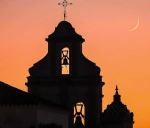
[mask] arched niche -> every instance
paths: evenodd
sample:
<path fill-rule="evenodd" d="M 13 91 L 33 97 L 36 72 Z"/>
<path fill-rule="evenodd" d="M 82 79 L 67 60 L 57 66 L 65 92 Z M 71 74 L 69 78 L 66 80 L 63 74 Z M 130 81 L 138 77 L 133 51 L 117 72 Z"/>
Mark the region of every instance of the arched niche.
<path fill-rule="evenodd" d="M 85 107 L 83 103 L 81 102 L 77 102 L 74 106 L 74 126 L 81 127 L 85 125 Z"/>
<path fill-rule="evenodd" d="M 68 47 L 64 47 L 63 49 L 62 47 L 61 54 L 61 73 L 62 75 L 69 74 L 70 74 L 70 69 L 69 65 L 70 67 L 69 54 L 69 48 Z"/>

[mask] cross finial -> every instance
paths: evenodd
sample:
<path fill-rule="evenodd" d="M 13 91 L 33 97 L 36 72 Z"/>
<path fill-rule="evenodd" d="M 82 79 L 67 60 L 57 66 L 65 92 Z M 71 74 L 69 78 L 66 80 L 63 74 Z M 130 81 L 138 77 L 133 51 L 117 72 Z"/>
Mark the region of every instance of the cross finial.
<path fill-rule="evenodd" d="M 68 3 L 67 0 L 64 0 L 63 3 L 58 3 L 58 5 L 62 5 L 64 8 L 64 22 L 66 18 L 67 17 L 66 13 L 66 9 L 67 5 L 72 5 L 72 3 Z"/>

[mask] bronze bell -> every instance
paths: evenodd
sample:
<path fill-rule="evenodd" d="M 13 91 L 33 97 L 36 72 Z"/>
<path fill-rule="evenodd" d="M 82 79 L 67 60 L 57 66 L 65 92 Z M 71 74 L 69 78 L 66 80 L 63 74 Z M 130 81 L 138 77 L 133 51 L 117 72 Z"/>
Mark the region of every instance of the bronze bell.
<path fill-rule="evenodd" d="M 68 65 L 69 63 L 68 64 L 68 60 L 69 59 L 65 58 L 64 57 L 62 65 Z"/>
<path fill-rule="evenodd" d="M 82 121 L 81 115 L 80 117 L 79 114 L 76 118 L 74 126 L 75 125 L 77 127 L 82 127 L 83 126 Z"/>

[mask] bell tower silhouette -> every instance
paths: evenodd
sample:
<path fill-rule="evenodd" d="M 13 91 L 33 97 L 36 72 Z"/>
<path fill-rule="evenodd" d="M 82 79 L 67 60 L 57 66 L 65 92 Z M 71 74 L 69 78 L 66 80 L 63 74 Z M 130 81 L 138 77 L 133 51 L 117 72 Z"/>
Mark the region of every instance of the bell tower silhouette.
<path fill-rule="evenodd" d="M 100 74 L 100 68 L 94 63 L 86 58 L 82 53 L 82 43 L 85 41 L 82 36 L 76 33 L 75 30 L 69 22 L 65 21 L 61 21 L 55 29 L 56 30 L 45 39 L 48 43 L 48 52 L 46 56 L 42 59 L 36 63 L 29 69 L 29 74 L 31 75 L 27 77 L 28 80 L 26 84 L 28 88 L 28 92 L 36 95 L 46 99 L 60 104 L 72 109 L 72 112 L 70 113 L 69 124 L 71 126 L 98 126 L 100 122 L 100 116 L 102 112 L 102 88 L 104 84 L 102 81 L 102 77 Z"/>

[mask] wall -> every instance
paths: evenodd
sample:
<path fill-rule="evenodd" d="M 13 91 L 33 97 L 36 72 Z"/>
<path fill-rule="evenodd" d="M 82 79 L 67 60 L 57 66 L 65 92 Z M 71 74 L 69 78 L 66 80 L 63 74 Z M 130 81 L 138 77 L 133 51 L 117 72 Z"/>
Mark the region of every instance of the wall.
<path fill-rule="evenodd" d="M 32 125 L 38 126 L 37 125 L 37 124 L 44 123 L 44 124 L 51 123 L 55 123 L 63 126 L 63 128 L 68 128 L 68 112 L 63 112 L 62 110 L 55 108 L 47 107 L 49 106 L 45 107 L 38 105 L 41 107 L 35 106 L 16 106 L 12 105 L 10 106 L 6 105 L 8 106 L 0 106 L 0 128 L 27 128 Z"/>
<path fill-rule="evenodd" d="M 36 120 L 36 106 L 16 106 L 12 105 L 10 106 L 6 105 L 8 106 L 0 106 L 0 128 L 28 128 L 31 124 L 35 124 L 37 123 Z"/>
<path fill-rule="evenodd" d="M 56 109 L 54 111 L 51 107 L 51 110 L 50 108 L 46 108 L 40 107 L 39 109 L 38 107 L 37 114 L 37 120 L 38 124 L 42 123 L 46 124 L 51 123 L 55 123 L 59 125 L 62 125 L 63 127 L 64 128 L 68 128 L 68 115 L 67 113 L 63 113 L 63 112 Z"/>

